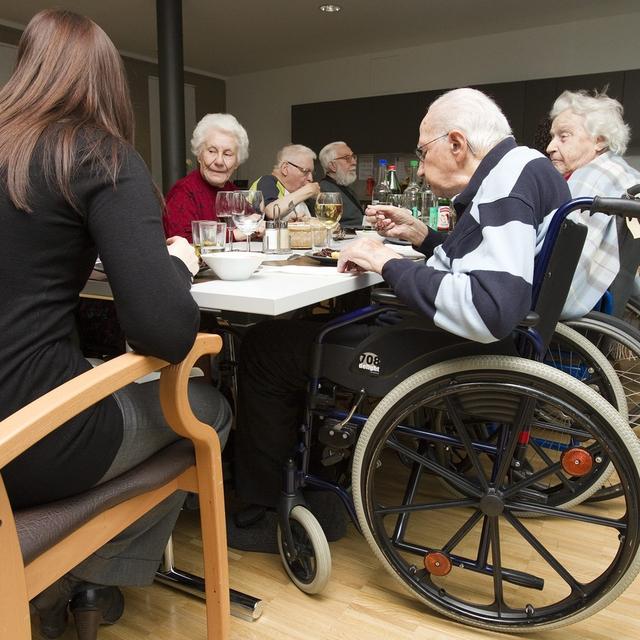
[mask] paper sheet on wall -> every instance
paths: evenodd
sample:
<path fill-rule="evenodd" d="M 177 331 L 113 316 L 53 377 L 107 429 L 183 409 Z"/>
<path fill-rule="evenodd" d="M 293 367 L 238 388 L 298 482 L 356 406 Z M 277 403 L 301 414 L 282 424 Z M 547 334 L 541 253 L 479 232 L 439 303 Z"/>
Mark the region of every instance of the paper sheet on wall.
<path fill-rule="evenodd" d="M 358 158 L 358 180 L 362 180 L 366 181 L 370 177 L 375 177 L 373 170 L 373 155 L 360 155 Z"/>
<path fill-rule="evenodd" d="M 640 238 L 640 220 L 633 218 L 626 218 L 626 223 L 628 228 L 634 239 Z"/>

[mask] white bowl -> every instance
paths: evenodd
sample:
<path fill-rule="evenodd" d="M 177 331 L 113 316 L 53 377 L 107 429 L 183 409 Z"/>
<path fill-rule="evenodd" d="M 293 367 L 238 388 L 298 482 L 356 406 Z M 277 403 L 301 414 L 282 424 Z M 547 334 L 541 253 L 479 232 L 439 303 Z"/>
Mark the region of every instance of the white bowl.
<path fill-rule="evenodd" d="M 215 273 L 221 280 L 245 280 L 249 278 L 259 266 L 265 257 L 263 253 L 247 252 L 236 251 L 238 252 L 225 252 L 203 255 L 202 257 L 205 262 Z"/>

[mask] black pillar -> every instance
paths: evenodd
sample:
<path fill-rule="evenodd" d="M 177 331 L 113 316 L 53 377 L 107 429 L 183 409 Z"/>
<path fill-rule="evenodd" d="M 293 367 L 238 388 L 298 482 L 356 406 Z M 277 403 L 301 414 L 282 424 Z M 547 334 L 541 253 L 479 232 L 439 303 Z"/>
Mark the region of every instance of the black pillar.
<path fill-rule="evenodd" d="M 185 175 L 186 151 L 185 147 L 184 112 L 183 42 L 182 15 L 182 0 L 156 0 L 157 14 L 157 36 L 159 71 L 160 117 L 163 191 L 166 193 L 177 180 Z"/>

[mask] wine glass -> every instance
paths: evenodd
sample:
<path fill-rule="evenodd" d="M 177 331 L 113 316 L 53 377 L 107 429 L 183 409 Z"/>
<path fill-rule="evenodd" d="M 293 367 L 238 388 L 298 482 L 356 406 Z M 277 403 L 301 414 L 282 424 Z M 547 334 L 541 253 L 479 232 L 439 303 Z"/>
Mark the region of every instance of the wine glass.
<path fill-rule="evenodd" d="M 229 235 L 230 248 L 233 243 L 233 230 L 234 226 L 232 218 L 233 200 L 233 195 L 236 191 L 218 191 L 215 202 L 216 216 L 221 222 L 226 222 Z"/>
<path fill-rule="evenodd" d="M 247 243 L 246 248 L 247 252 L 251 250 L 250 240 L 253 233 L 257 229 L 265 214 L 264 207 L 264 200 L 262 192 L 257 190 L 241 190 L 234 192 L 232 211 L 232 219 L 236 226 L 246 237 Z"/>
<path fill-rule="evenodd" d="M 331 233 L 337 226 L 342 215 L 343 207 L 342 197 L 340 193 L 336 192 L 320 192 L 316 198 L 315 211 L 316 219 L 327 229 L 326 246 L 331 248 Z"/>

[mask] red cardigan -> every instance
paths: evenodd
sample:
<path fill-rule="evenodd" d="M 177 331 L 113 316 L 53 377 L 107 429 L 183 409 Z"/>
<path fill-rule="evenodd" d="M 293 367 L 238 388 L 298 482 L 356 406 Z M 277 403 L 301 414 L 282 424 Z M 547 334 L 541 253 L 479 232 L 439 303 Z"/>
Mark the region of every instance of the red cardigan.
<path fill-rule="evenodd" d="M 215 206 L 216 195 L 220 190 L 229 191 L 238 190 L 232 182 L 228 182 L 221 188 L 210 185 L 201 175 L 198 168 L 175 183 L 167 194 L 165 213 L 163 217 L 165 236 L 169 237 L 177 235 L 184 237 L 190 242 L 192 241 L 191 221 L 196 220 L 217 220 Z"/>

